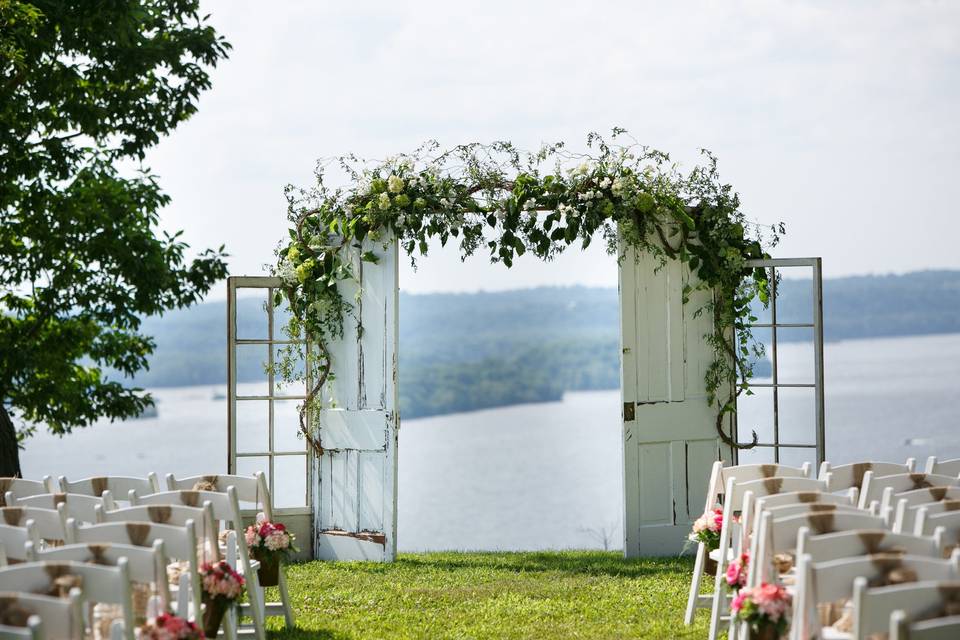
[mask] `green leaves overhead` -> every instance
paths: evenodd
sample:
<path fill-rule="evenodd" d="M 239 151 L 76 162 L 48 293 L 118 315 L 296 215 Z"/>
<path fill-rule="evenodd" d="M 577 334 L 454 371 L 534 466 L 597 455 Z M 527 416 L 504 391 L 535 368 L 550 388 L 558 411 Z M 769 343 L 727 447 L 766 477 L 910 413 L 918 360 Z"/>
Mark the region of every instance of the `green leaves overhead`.
<path fill-rule="evenodd" d="M 196 111 L 198 95 L 210 86 L 209 69 L 226 56 L 229 46 L 199 14 L 198 0 L 102 2 L 75 2 L 0 0 L 0 235 L 0 402 L 9 403 L 30 429 L 42 422 L 59 435 L 103 417 L 121 419 L 137 415 L 152 400 L 143 391 L 106 378 L 107 368 L 129 377 L 146 367 L 154 346 L 151 337 L 139 334 L 140 318 L 197 302 L 227 271 L 222 248 L 201 250 L 190 256 L 179 232 L 165 234 L 158 229 L 159 212 L 169 201 L 148 169 L 139 165 L 148 149 Z"/>

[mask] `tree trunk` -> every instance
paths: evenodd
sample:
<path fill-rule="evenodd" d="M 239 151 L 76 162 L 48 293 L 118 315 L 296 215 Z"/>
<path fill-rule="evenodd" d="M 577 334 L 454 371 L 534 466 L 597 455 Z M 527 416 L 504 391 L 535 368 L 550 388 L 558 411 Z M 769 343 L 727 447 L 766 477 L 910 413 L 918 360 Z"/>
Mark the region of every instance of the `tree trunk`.
<path fill-rule="evenodd" d="M 0 477 L 22 477 L 19 458 L 19 450 L 16 431 L 7 409 L 0 400 Z"/>

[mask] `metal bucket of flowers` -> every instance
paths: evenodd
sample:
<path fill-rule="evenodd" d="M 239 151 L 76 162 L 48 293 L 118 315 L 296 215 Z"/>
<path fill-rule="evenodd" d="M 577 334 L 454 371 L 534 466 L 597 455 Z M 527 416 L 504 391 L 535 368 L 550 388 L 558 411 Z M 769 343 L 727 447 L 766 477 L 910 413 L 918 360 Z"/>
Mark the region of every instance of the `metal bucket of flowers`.
<path fill-rule="evenodd" d="M 201 564 L 200 569 L 202 585 L 202 601 L 204 605 L 203 620 L 203 627 L 204 635 L 208 638 L 215 638 L 219 631 L 223 617 L 229 607 L 236 605 L 239 599 L 244 593 L 244 578 L 240 575 L 224 560 L 212 563 L 206 562 Z"/>
<path fill-rule="evenodd" d="M 269 587 L 278 585 L 280 564 L 289 560 L 290 554 L 298 551 L 294 545 L 295 537 L 282 523 L 275 523 L 267 520 L 260 514 L 255 524 L 248 527 L 245 532 L 246 541 L 251 557 L 259 562 L 258 579 L 261 586 Z"/>

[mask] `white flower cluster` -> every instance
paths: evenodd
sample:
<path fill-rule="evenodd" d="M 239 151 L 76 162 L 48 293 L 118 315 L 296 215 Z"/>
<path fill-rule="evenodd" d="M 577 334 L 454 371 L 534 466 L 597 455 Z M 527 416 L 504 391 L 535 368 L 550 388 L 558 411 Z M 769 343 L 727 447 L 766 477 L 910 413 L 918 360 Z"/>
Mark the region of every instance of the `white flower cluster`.
<path fill-rule="evenodd" d="M 567 218 L 574 219 L 578 218 L 580 214 L 577 209 L 565 203 L 560 203 L 557 208 L 556 211 Z"/>

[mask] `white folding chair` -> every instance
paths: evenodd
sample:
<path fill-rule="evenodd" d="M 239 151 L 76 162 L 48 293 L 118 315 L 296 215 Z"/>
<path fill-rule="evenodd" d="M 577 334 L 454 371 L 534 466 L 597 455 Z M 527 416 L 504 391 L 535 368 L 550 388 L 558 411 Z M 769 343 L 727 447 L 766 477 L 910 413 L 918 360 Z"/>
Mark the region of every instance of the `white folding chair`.
<path fill-rule="evenodd" d="M 833 492 L 853 488 L 861 489 L 867 471 L 871 471 L 874 477 L 912 473 L 915 469 L 916 462 L 914 458 L 908 458 L 905 463 L 879 462 L 866 461 L 839 465 L 835 466 L 826 461 L 821 463 L 818 478 L 826 479 L 826 474 L 831 474 L 830 491 Z"/>
<path fill-rule="evenodd" d="M 27 520 L 23 526 L 0 525 L 0 546 L 2 550 L 0 561 L 3 565 L 7 565 L 9 561 L 20 562 L 26 560 L 25 546 L 28 541 L 40 545 L 41 538 L 33 521 Z"/>
<path fill-rule="evenodd" d="M 0 507 L 0 522 L 8 526 L 25 528 L 28 521 L 32 521 L 36 528 L 37 533 L 42 540 L 54 542 L 63 542 L 65 535 L 65 524 L 60 514 L 57 510 L 34 507 L 21 507 Z"/>
<path fill-rule="evenodd" d="M 146 547 L 151 547 L 158 541 L 162 541 L 165 554 L 171 559 L 188 562 L 188 572 L 180 575 L 180 580 L 177 586 L 177 615 L 193 620 L 199 620 L 201 613 L 201 586 L 197 548 L 197 539 L 193 521 L 188 521 L 185 526 L 131 522 L 120 522 L 97 524 L 80 527 L 76 521 L 69 519 L 67 529 L 67 544 L 116 544 Z"/>
<path fill-rule="evenodd" d="M 949 511 L 930 515 L 926 506 L 921 506 L 917 511 L 914 531 L 915 535 L 932 535 L 937 531 L 942 538 L 945 550 L 949 551 L 960 545 L 960 511 Z"/>
<path fill-rule="evenodd" d="M 775 554 L 796 552 L 800 531 L 805 528 L 817 535 L 859 529 L 883 529 L 885 524 L 882 518 L 862 510 L 854 511 L 835 511 L 836 505 L 826 505 L 835 509 L 789 515 L 778 518 L 774 512 L 766 511 L 761 515 L 759 524 L 751 541 L 751 551 L 747 585 L 751 587 L 763 582 L 772 582 L 779 579 L 774 564 Z"/>
<path fill-rule="evenodd" d="M 887 640 L 955 640 L 960 637 L 960 615 L 941 617 L 910 623 L 905 612 L 899 610 L 891 614 L 890 628 Z"/>
<path fill-rule="evenodd" d="M 721 529 L 718 549 L 711 553 L 711 557 L 716 556 L 717 565 L 709 631 L 709 640 L 715 640 L 719 631 L 721 619 L 731 620 L 727 614 L 729 602 L 724 587 L 724 575 L 728 561 L 742 550 L 744 542 L 742 533 L 733 521 L 736 510 L 748 515 L 755 498 L 782 493 L 804 491 L 826 491 L 827 482 L 806 477 L 771 477 L 743 482 L 737 477 L 729 477 L 724 492 L 723 523 Z"/>
<path fill-rule="evenodd" d="M 882 476 L 874 476 L 873 471 L 866 471 L 860 497 L 860 507 L 865 508 L 873 508 L 874 503 L 884 506 L 890 506 L 894 495 L 909 491 L 926 488 L 944 486 L 960 486 L 960 478 L 956 477 L 937 474 L 911 473 Z"/>
<path fill-rule="evenodd" d="M 27 627 L 13 627 L 0 624 L 0 639 L 63 640 L 82 640 L 84 627 L 81 606 L 82 590 L 75 588 L 64 598 L 12 591 L 0 591 L 0 601 L 17 607 L 31 614 Z"/>
<path fill-rule="evenodd" d="M 112 498 L 118 501 L 126 501 L 130 491 L 135 491 L 140 494 L 154 493 L 160 490 L 159 479 L 155 473 L 150 473 L 146 478 L 123 476 L 98 476 L 71 481 L 61 475 L 58 481 L 59 491 L 68 494 L 78 494 L 96 497 L 102 497 L 104 493 L 109 491 Z"/>
<path fill-rule="evenodd" d="M 925 472 L 952 476 L 956 476 L 960 475 L 960 458 L 951 459 L 939 461 L 936 456 L 932 456 L 927 459 L 925 468 Z"/>
<path fill-rule="evenodd" d="M 947 559 L 907 556 L 900 554 L 875 554 L 815 563 L 807 553 L 798 558 L 796 587 L 793 602 L 793 612 L 790 638 L 795 640 L 824 637 L 817 609 L 819 604 L 836 602 L 844 599 L 853 598 L 854 582 L 859 577 L 865 578 L 868 582 L 882 580 L 893 568 L 911 571 L 918 581 L 951 581 L 959 579 L 957 556 Z"/>
<path fill-rule="evenodd" d="M 212 510 L 214 519 L 224 524 L 231 532 L 228 538 L 226 548 L 226 560 L 244 576 L 249 602 L 241 604 L 241 611 L 250 616 L 253 621 L 254 630 L 258 640 L 265 640 L 264 619 L 265 598 L 263 589 L 259 585 L 257 574 L 258 563 L 250 558 L 244 534 L 242 519 L 236 490 L 230 485 L 225 493 L 187 490 L 162 492 L 145 496 L 130 494 L 136 505 L 180 505 L 195 506 L 208 503 Z M 233 620 L 236 612 L 232 609 L 227 616 L 227 620 Z"/>
<path fill-rule="evenodd" d="M 53 481 L 50 476 L 46 476 L 41 480 L 35 480 L 20 478 L 9 478 L 11 477 L 0 478 L 0 506 L 8 506 L 9 494 L 15 499 L 38 494 L 50 493 L 54 491 Z"/>
<path fill-rule="evenodd" d="M 126 558 L 120 558 L 116 566 L 107 566 L 75 562 L 31 562 L 7 566 L 0 570 L 0 590 L 11 590 L 41 593 L 50 590 L 54 579 L 67 575 L 79 576 L 82 584 L 81 599 L 85 602 L 120 605 L 122 612 L 122 636 L 126 640 L 134 640 L 135 620 L 133 608 L 130 581 Z M 112 632 L 113 638 L 118 635 L 116 623 Z"/>
<path fill-rule="evenodd" d="M 126 558 L 130 581 L 150 586 L 156 601 L 154 611 L 165 611 L 171 607 L 170 591 L 166 571 L 167 560 L 163 540 L 156 539 L 150 547 L 137 546 L 129 544 L 107 543 L 70 544 L 44 549 L 38 549 L 29 541 L 26 546 L 26 554 L 29 562 L 77 562 L 116 566 L 121 558 Z"/>
<path fill-rule="evenodd" d="M 199 483 L 215 487 L 217 492 L 225 493 L 228 487 L 234 487 L 241 505 L 250 504 L 263 513 L 267 520 L 274 521 L 272 497 L 268 487 L 266 476 L 260 471 L 249 476 L 231 475 L 224 474 L 176 478 L 174 474 L 167 474 L 166 479 L 167 487 L 169 491 L 193 489 Z M 295 627 L 295 617 L 290 601 L 285 573 L 281 570 L 278 575 L 279 581 L 278 588 L 281 599 L 280 603 L 264 602 L 264 617 L 283 615 L 285 624 L 288 629 Z M 244 535 L 241 528 L 236 530 L 238 535 Z"/>
<path fill-rule="evenodd" d="M 801 467 L 794 467 L 776 464 L 756 464 L 733 466 L 724 466 L 723 461 L 716 461 L 712 465 L 704 508 L 705 513 L 722 504 L 728 479 L 739 477 L 742 482 L 775 477 L 809 477 L 811 466 L 807 462 Z M 693 624 L 696 610 L 705 607 L 709 608 L 713 606 L 714 594 L 700 594 L 700 589 L 709 556 L 706 546 L 698 542 L 694 569 L 689 590 L 684 622 L 688 626 Z"/>
<path fill-rule="evenodd" d="M 938 616 L 948 602 L 955 604 L 960 603 L 960 582 L 918 582 L 871 588 L 866 577 L 857 577 L 854 582 L 853 610 L 854 614 L 854 624 L 852 636 L 855 640 L 864 640 L 869 637 L 889 630 L 891 616 L 896 611 L 902 611 L 907 617 L 920 618 Z"/>
<path fill-rule="evenodd" d="M 887 511 L 892 513 L 893 529 L 897 531 L 912 531 L 914 527 L 918 510 L 921 506 L 926 507 L 929 515 L 951 511 L 960 510 L 960 487 L 934 487 L 901 493 L 892 498 L 896 505 Z"/>
<path fill-rule="evenodd" d="M 101 505 L 108 510 L 116 508 L 110 492 L 106 490 L 101 497 L 97 497 L 80 494 L 67 494 L 63 493 L 39 494 L 17 499 L 7 503 L 13 506 L 53 509 L 59 511 L 64 522 L 69 518 L 85 523 L 94 523 L 96 519 L 96 506 Z"/>
<path fill-rule="evenodd" d="M 907 555 L 942 559 L 943 553 L 942 535 L 920 536 L 911 534 L 894 532 L 879 528 L 873 529 L 856 529 L 819 534 L 815 534 L 807 527 L 801 527 L 797 535 L 796 557 L 807 554 L 814 563 L 866 555 L 888 553 L 902 553 Z"/>

